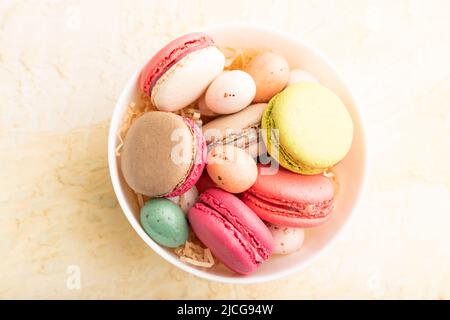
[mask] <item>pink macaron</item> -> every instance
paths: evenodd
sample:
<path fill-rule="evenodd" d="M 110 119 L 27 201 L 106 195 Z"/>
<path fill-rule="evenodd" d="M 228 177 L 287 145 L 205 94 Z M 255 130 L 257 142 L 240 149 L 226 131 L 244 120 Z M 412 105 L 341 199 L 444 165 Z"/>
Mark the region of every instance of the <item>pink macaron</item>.
<path fill-rule="evenodd" d="M 249 274 L 255 271 L 261 263 L 268 259 L 272 253 L 274 244 L 271 232 L 255 213 L 251 210 L 240 200 L 232 194 L 217 188 L 210 188 L 205 191 L 199 196 L 199 200 L 190 210 L 188 214 L 188 218 L 192 228 L 197 237 L 203 242 L 222 263 L 230 269 L 240 274 Z"/>
<path fill-rule="evenodd" d="M 275 175 L 261 174 L 263 166 L 258 164 L 258 177 L 254 185 L 242 195 L 243 202 L 257 214 L 262 219 L 277 225 L 295 227 L 305 228 L 317 226 L 328 220 L 333 209 L 334 187 L 331 180 L 322 175 L 303 175 L 291 172 L 280 167 Z"/>
<path fill-rule="evenodd" d="M 144 94 L 150 97 L 153 104 L 161 111 L 175 111 L 187 106 L 197 100 L 203 93 L 215 77 L 223 71 L 225 61 L 225 57 L 215 46 L 211 37 L 202 33 L 192 33 L 179 37 L 172 41 L 155 54 L 142 70 L 140 78 L 140 87 Z"/>

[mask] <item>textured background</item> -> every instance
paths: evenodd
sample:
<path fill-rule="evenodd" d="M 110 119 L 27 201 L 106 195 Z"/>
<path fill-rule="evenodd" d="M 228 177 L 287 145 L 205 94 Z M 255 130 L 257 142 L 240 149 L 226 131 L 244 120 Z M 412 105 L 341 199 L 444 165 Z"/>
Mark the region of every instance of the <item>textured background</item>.
<path fill-rule="evenodd" d="M 373 1 L 351 0 L 325 1 L 310 0 L 288 1 L 88 1 L 0 0 L 0 298 L 431 298 L 450 299 L 450 55 L 450 4 L 448 0 Z M 321 50 L 332 60 L 353 89 L 366 119 L 371 158 L 368 189 L 353 222 L 334 247 L 307 269 L 288 278 L 266 284 L 241 286 L 212 283 L 191 276 L 166 263 L 140 240 L 124 217 L 116 201 L 108 174 L 106 148 L 108 124 L 115 101 L 130 74 L 158 48 L 175 36 L 208 25 L 229 22 L 247 22 L 290 32 Z M 72 265 L 81 271 L 81 288 L 73 291 L 66 284 L 73 270 Z"/>

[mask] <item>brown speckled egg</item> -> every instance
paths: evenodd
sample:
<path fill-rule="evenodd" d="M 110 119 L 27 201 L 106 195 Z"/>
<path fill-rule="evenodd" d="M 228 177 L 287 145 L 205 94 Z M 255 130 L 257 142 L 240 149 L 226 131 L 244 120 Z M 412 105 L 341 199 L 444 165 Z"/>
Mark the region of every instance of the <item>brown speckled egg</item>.
<path fill-rule="evenodd" d="M 277 53 L 267 52 L 256 56 L 245 69 L 252 77 L 256 84 L 256 94 L 253 102 L 267 102 L 277 93 L 284 89 L 288 82 L 290 71 L 289 66 L 285 58 Z"/>
<path fill-rule="evenodd" d="M 206 169 L 210 177 L 216 185 L 226 191 L 233 193 L 240 193 L 250 188 L 256 180 L 258 172 L 255 160 L 243 149 L 232 146 L 218 146 L 214 148 L 208 153 Z"/>

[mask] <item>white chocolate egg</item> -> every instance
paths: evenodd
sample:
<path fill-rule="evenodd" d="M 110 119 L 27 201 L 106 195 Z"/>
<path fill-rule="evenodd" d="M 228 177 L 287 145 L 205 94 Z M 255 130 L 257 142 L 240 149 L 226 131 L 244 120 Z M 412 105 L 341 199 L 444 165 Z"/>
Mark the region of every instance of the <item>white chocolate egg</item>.
<path fill-rule="evenodd" d="M 268 227 L 272 234 L 274 241 L 274 254 L 289 254 L 299 250 L 304 242 L 304 229 L 300 228 L 296 228 L 281 226 L 274 225 L 270 224 Z"/>
<path fill-rule="evenodd" d="M 205 95 L 205 100 L 207 108 L 213 112 L 220 114 L 229 114 L 237 112 L 248 106 L 252 101 L 256 92 L 256 86 L 254 81 L 248 73 L 240 70 L 235 70 L 231 71 L 226 71 L 215 78 L 208 88 Z"/>
<path fill-rule="evenodd" d="M 188 212 L 193 206 L 196 202 L 199 194 L 196 187 L 194 186 L 185 193 L 179 196 L 167 198 L 169 200 L 178 205 L 185 214 L 189 213 Z"/>
<path fill-rule="evenodd" d="M 199 99 L 197 103 L 197 105 L 201 115 L 209 117 L 214 117 L 218 115 L 218 114 L 209 109 L 206 104 L 205 99 L 205 94 L 203 94 Z"/>

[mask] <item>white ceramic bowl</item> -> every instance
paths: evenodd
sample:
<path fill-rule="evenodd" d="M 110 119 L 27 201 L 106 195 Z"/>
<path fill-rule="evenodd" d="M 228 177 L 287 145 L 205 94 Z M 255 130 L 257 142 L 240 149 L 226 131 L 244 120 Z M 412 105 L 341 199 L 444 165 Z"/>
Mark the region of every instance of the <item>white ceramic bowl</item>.
<path fill-rule="evenodd" d="M 209 280 L 230 283 L 256 283 L 280 278 L 302 269 L 334 242 L 337 236 L 350 219 L 364 186 L 366 170 L 366 151 L 364 134 L 360 116 L 355 102 L 348 88 L 331 65 L 323 55 L 298 39 L 283 33 L 245 25 L 226 25 L 206 29 L 205 32 L 212 36 L 217 45 L 235 48 L 249 48 L 265 51 L 269 50 L 282 54 L 288 61 L 292 68 L 301 68 L 311 73 L 324 85 L 336 93 L 343 101 L 351 114 L 354 124 L 354 137 L 352 147 L 348 155 L 334 170 L 339 178 L 339 192 L 336 198 L 333 216 L 328 222 L 321 226 L 307 230 L 304 244 L 301 250 L 293 254 L 285 256 L 273 256 L 267 261 L 253 274 L 246 276 L 239 276 L 229 271 L 224 267 L 219 265 L 211 269 L 198 268 L 180 261 L 172 251 L 158 245 L 146 234 L 139 222 L 139 210 L 133 194 L 125 182 L 120 172 L 115 152 L 118 141 L 117 137 L 118 131 L 125 117 L 127 108 L 130 102 L 139 101 L 138 80 L 140 69 L 132 75 L 124 89 L 115 107 L 110 128 L 108 146 L 108 154 L 110 173 L 114 189 L 119 202 L 129 222 L 142 239 L 163 258 L 184 271 Z"/>

